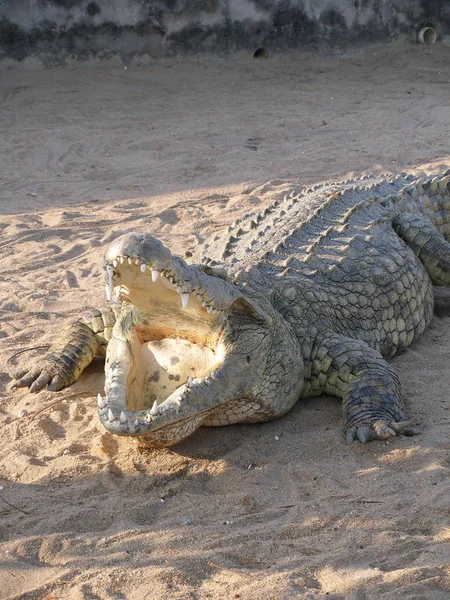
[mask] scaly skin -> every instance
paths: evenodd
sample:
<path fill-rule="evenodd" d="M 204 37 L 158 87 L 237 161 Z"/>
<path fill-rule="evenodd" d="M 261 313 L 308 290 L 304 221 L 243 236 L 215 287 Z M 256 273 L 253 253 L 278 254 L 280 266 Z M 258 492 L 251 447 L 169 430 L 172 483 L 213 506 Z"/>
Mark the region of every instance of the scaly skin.
<path fill-rule="evenodd" d="M 106 251 L 106 295 L 122 302 L 87 319 L 79 319 L 61 331 L 54 345 L 35 370 L 21 372 L 15 386 L 28 385 L 33 392 L 48 384 L 49 389 L 59 389 L 73 382 L 92 358 L 107 342 L 105 398 L 98 398 L 100 420 L 109 431 L 122 435 L 143 436 L 150 445 L 173 445 L 201 426 L 273 420 L 288 412 L 300 397 L 329 393 L 342 398 L 348 442 L 384 439 L 406 431 L 400 381 L 385 359 L 412 343 L 425 329 L 433 314 L 433 285 L 450 285 L 450 170 L 441 176 L 418 181 L 411 176 L 379 177 L 323 185 L 299 194 L 286 184 L 271 183 L 252 193 L 276 190 L 278 199 L 262 213 L 235 222 L 226 232 L 198 248 L 197 264 L 188 265 L 150 235 L 128 234 L 117 239 Z"/>

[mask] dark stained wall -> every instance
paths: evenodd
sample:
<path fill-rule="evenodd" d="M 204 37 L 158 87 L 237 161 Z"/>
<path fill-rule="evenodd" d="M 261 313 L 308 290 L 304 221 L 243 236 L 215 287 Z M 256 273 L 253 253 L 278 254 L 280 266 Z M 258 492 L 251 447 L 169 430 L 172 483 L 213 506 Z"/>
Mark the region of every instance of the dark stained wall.
<path fill-rule="evenodd" d="M 430 21 L 436 24 L 441 35 L 450 30 L 450 0 L 153 0 L 0 0 L 0 63 L 14 64 L 30 57 L 38 57 L 45 65 L 62 64 L 69 58 L 88 59 L 93 57 L 106 58 L 119 55 L 125 62 L 137 55 L 145 55 L 154 57 L 197 54 L 207 52 L 224 55 L 243 50 L 253 52 L 259 47 L 265 47 L 270 52 L 297 49 L 312 51 L 331 51 L 353 45 L 389 40 L 405 31 L 414 40 L 416 30 L 421 22 Z"/>

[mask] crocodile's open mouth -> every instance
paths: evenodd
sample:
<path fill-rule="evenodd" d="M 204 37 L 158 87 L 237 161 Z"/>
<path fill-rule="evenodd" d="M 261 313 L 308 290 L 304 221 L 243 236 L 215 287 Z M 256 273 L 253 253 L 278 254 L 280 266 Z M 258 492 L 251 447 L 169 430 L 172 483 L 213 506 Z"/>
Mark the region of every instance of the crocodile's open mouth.
<path fill-rule="evenodd" d="M 105 399 L 99 395 L 98 402 L 101 421 L 110 430 L 121 435 L 144 435 L 161 428 L 170 429 L 173 423 L 183 421 L 182 438 L 189 434 L 189 421 L 194 429 L 205 419 L 207 408 L 194 410 L 198 397 L 210 394 L 210 385 L 220 374 L 226 355 L 222 335 L 226 320 L 224 311 L 235 301 L 234 294 L 225 288 L 231 286 L 219 278 L 207 275 L 200 269 L 190 267 L 180 259 L 171 256 L 168 250 L 152 237 L 135 235 L 131 237 L 132 253 L 126 243 L 112 245 L 106 254 L 106 298 L 129 303 L 130 310 L 123 310 L 114 328 L 112 338 L 109 342 L 105 366 Z M 176 436 L 172 433 L 169 440 L 174 443 Z M 211 402 L 209 411 L 215 407 Z"/>
<path fill-rule="evenodd" d="M 127 343 L 133 357 L 127 378 L 127 407 L 134 411 L 149 409 L 155 410 L 176 390 L 183 392 L 204 381 L 224 362 L 217 345 L 223 320 L 223 310 L 215 307 L 213 300 L 189 288 L 189 283 L 178 279 L 170 270 L 161 271 L 139 258 L 118 256 L 107 267 L 107 296 L 131 303 L 136 310 L 131 315 L 132 322 L 125 325 L 128 330 Z M 111 388 L 114 375 L 114 367 L 107 359 L 106 370 L 106 382 Z"/>

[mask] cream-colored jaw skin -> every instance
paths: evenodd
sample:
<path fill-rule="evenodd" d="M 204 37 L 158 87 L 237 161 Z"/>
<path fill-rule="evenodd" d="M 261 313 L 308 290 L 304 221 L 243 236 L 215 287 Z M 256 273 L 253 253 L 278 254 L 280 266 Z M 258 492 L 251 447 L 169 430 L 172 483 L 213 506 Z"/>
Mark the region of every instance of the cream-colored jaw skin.
<path fill-rule="evenodd" d="M 127 401 L 128 408 L 135 411 L 148 409 L 153 407 L 155 400 L 159 406 L 176 390 L 184 386 L 191 387 L 201 382 L 220 365 L 218 358 L 213 350 L 204 346 L 192 343 L 182 338 L 173 338 L 145 343 L 140 346 L 137 367 L 139 375 L 129 387 L 130 398 L 134 399 L 133 406 Z M 136 390 L 132 389 L 136 386 Z"/>

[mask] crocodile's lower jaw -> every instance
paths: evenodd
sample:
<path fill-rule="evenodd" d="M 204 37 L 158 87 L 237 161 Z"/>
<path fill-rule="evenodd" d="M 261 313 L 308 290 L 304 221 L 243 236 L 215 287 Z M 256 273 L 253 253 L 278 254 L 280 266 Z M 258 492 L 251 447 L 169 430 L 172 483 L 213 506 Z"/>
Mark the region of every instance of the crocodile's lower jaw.
<path fill-rule="evenodd" d="M 145 342 L 141 344 L 137 341 L 131 345 L 132 351 L 132 363 L 129 367 L 125 384 L 120 391 L 126 400 L 126 407 L 132 411 L 142 411 L 162 405 L 167 398 L 177 391 L 180 395 L 204 381 L 221 365 L 215 352 L 208 347 L 193 343 L 183 338 L 165 338 L 157 341 Z M 115 373 L 119 373 L 123 366 L 119 364 L 111 366 L 107 360 L 105 376 L 107 395 L 114 392 L 114 383 Z"/>
<path fill-rule="evenodd" d="M 106 428 L 116 434 L 144 436 L 151 445 L 171 445 L 190 435 L 202 422 L 205 417 L 204 411 L 200 414 L 189 414 L 191 396 L 197 389 L 208 385 L 220 369 L 222 363 L 220 352 L 182 338 L 167 338 L 143 343 L 135 331 L 131 331 L 126 339 L 113 337 L 109 343 L 105 369 L 105 398 L 99 397 L 99 412 L 101 421 Z"/>

